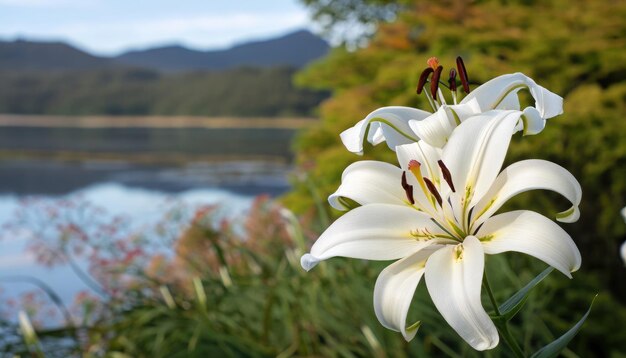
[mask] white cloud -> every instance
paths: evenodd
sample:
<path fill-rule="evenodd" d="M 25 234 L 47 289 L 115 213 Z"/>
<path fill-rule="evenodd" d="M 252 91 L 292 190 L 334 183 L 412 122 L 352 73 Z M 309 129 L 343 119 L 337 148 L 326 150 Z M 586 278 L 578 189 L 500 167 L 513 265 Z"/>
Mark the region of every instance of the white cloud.
<path fill-rule="evenodd" d="M 135 35 L 143 37 L 163 38 L 197 34 L 212 33 L 227 35 L 231 32 L 253 31 L 255 33 L 262 33 L 264 29 L 279 28 L 286 28 L 306 24 L 307 20 L 306 13 L 296 13 L 269 14 L 251 13 L 239 13 L 219 15 L 188 16 L 184 17 L 166 18 L 154 20 L 148 19 L 118 24 L 101 24 L 94 27 L 94 24 L 76 24 L 71 27 L 73 31 L 79 30 L 97 32 L 111 31 L 116 32 L 123 32 L 129 35 Z"/>
<path fill-rule="evenodd" d="M 69 41 L 82 47 L 100 53 L 115 53 L 131 48 L 143 48 L 166 43 L 182 43 L 192 47 L 203 48 L 211 48 L 227 46 L 244 39 L 254 39 L 272 36 L 300 27 L 307 27 L 310 22 L 306 13 L 303 9 L 302 11 L 259 13 L 237 12 L 233 13 L 184 16 L 173 16 L 154 19 L 150 18 L 118 21 L 56 23 L 41 29 L 36 28 L 22 29 L 17 27 L 5 26 L 1 31 L 0 35 L 9 35 L 41 39 L 58 39 Z M 44 0 L 26 0 L 30 1 L 46 1 Z M 0 0 L 1 1 L 17 1 L 15 0 Z"/>
<path fill-rule="evenodd" d="M 249 37 L 256 37 L 264 33 L 272 33 L 307 25 L 307 17 L 305 13 L 260 14 L 256 13 L 240 13 L 227 15 L 208 15 L 195 17 L 173 18 L 158 20 L 150 20 L 132 24 L 126 29 L 140 38 L 168 39 L 179 38 L 190 44 L 198 46 L 205 46 L 225 45 L 242 36 Z"/>
<path fill-rule="evenodd" d="M 157 20 L 149 20 L 133 24 L 136 30 L 152 33 L 155 31 L 160 32 L 171 32 L 178 33 L 192 31 L 209 31 L 229 29 L 235 29 L 245 27 L 253 27 L 263 25 L 273 24 L 283 16 L 274 15 L 245 13 L 237 13 L 226 15 L 208 15 L 193 17 L 168 18 Z M 291 19 L 290 22 L 295 22 Z"/>

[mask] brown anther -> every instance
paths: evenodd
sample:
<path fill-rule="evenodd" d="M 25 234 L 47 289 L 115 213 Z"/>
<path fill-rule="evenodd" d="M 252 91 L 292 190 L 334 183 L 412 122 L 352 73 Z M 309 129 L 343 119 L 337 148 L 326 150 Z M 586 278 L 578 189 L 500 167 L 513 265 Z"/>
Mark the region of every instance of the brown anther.
<path fill-rule="evenodd" d="M 456 74 L 457 74 L 455 69 L 451 69 L 449 75 L 448 83 L 451 91 L 455 92 L 457 91 Z"/>
<path fill-rule="evenodd" d="M 470 93 L 469 82 L 466 69 L 463 61 L 461 57 L 459 55 L 456 60 L 459 76 L 464 89 L 465 93 L 469 94 Z"/>
<path fill-rule="evenodd" d="M 450 172 L 443 162 L 442 160 L 438 160 L 438 164 L 440 168 L 443 175 L 444 179 L 448 184 L 453 192 L 455 192 L 455 189 L 452 180 Z"/>
<path fill-rule="evenodd" d="M 430 86 L 431 93 L 433 98 L 436 99 L 437 97 L 437 91 L 438 89 L 440 76 L 443 69 L 443 67 L 442 66 L 438 66 L 436 70 L 435 70 L 431 79 Z"/>
<path fill-rule="evenodd" d="M 416 90 L 417 95 L 418 94 L 422 94 L 421 93 L 429 75 L 435 71 L 432 68 L 428 67 L 421 73 Z"/>
<path fill-rule="evenodd" d="M 442 199 L 440 195 L 435 186 L 428 178 L 424 177 L 423 179 L 428 189 L 435 198 L 438 203 L 441 208 L 442 206 Z"/>
<path fill-rule="evenodd" d="M 413 194 L 413 186 L 409 184 L 408 183 L 406 177 L 406 173 L 407 172 L 403 171 L 401 181 L 402 188 L 405 190 L 405 194 L 408 200 L 411 204 L 411 205 L 415 204 L 415 202 Z"/>
<path fill-rule="evenodd" d="M 437 57 L 430 57 L 427 61 L 427 65 L 434 70 L 436 70 L 439 66 L 440 65 L 439 61 Z"/>

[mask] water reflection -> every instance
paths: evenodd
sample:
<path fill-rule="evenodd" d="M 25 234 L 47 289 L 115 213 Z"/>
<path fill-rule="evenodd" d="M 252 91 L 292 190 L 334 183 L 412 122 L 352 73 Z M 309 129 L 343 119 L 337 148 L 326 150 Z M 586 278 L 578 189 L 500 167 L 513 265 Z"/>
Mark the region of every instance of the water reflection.
<path fill-rule="evenodd" d="M 124 228 L 129 232 L 150 230 L 173 208 L 185 207 L 188 213 L 201 206 L 215 204 L 221 206 L 217 215 L 234 219 L 244 215 L 256 195 L 264 193 L 277 195 L 287 190 L 286 165 L 259 162 L 205 163 L 193 163 L 177 167 L 139 166 L 121 162 L 97 162 L 75 163 L 33 161 L 5 161 L 0 167 L 0 197 L 0 224 L 4 229 L 0 235 L 0 286 L 4 288 L 3 297 L 15 297 L 34 288 L 31 284 L 2 279 L 24 274 L 40 279 L 55 289 L 65 303 L 69 305 L 79 291 L 89 289 L 66 264 L 49 268 L 37 264 L 35 256 L 26 249 L 29 243 L 27 239 L 32 233 L 29 224 L 19 230 L 5 228 L 6 224 L 14 221 L 17 213 L 26 207 L 27 213 L 36 217 L 40 208 L 54 206 L 64 215 L 64 206 L 57 203 L 80 200 L 101 209 L 103 214 L 109 217 L 124 217 L 130 225 Z M 88 262 L 77 262 L 85 270 Z M 52 325 L 59 323 L 52 320 L 44 323 Z M 34 202 L 42 205 L 27 205 Z"/>
<path fill-rule="evenodd" d="M 77 162 L 34 160 L 9 160 L 0 162 L 0 193 L 8 193 L 22 195 L 42 194 L 49 195 L 67 194 L 88 186 L 100 183 L 117 183 L 130 187 L 150 189 L 168 193 L 176 193 L 191 189 L 208 188 L 217 188 L 244 195 L 257 195 L 261 193 L 267 193 L 274 196 L 283 193 L 288 187 L 286 175 L 289 169 L 287 165 L 279 162 L 247 161 L 208 163 L 204 162 L 192 162 L 177 166 L 149 165 L 140 165 L 118 160 Z"/>

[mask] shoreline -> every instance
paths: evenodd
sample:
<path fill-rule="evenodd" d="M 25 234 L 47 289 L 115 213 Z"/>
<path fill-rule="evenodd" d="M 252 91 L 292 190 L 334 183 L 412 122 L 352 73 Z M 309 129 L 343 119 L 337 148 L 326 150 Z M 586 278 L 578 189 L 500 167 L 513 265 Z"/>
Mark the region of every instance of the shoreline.
<path fill-rule="evenodd" d="M 0 114 L 0 127 L 61 127 L 84 128 L 196 128 L 217 129 L 240 128 L 287 129 L 298 129 L 305 128 L 317 123 L 317 119 L 312 117 L 233 117 L 225 116 L 211 117 L 189 116 L 163 116 L 159 115 L 137 116 L 88 115 L 84 116 L 47 115 Z"/>

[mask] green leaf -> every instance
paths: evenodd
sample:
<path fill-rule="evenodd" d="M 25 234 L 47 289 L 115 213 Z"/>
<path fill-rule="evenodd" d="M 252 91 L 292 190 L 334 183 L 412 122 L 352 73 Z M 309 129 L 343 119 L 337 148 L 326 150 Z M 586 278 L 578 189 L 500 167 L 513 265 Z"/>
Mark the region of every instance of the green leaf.
<path fill-rule="evenodd" d="M 542 348 L 531 356 L 531 358 L 547 358 L 556 357 L 567 345 L 571 341 L 581 328 L 591 311 L 594 302 L 597 294 L 592 301 L 588 310 L 580 320 L 568 331 L 560 337 L 551 343 Z"/>
<path fill-rule="evenodd" d="M 512 296 L 509 299 L 499 306 L 500 316 L 493 317 L 497 319 L 501 319 L 508 321 L 516 315 L 520 310 L 526 302 L 531 290 L 544 279 L 547 275 L 551 273 L 554 269 L 553 267 L 549 267 L 542 272 L 521 289 Z"/>

